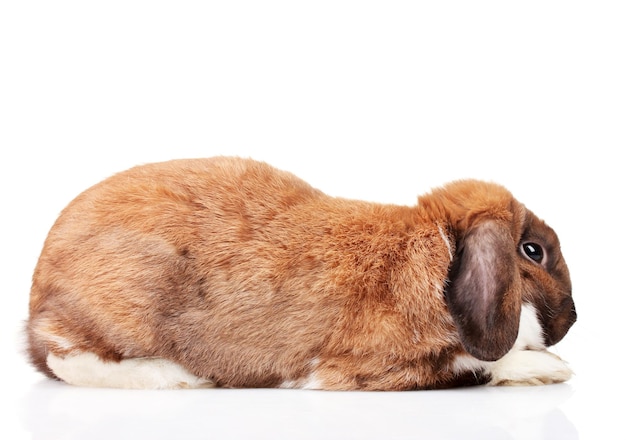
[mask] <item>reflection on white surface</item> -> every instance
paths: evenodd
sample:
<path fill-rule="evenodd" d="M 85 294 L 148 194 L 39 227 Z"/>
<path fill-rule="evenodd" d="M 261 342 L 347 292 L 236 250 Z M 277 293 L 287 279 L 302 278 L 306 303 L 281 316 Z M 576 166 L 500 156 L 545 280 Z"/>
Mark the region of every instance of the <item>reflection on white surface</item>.
<path fill-rule="evenodd" d="M 66 439 L 102 439 L 149 438 L 153 439 L 212 438 L 366 439 L 371 438 L 478 439 L 578 439 L 576 428 L 558 407 L 572 397 L 572 387 L 567 384 L 537 387 L 474 388 L 438 391 L 396 392 L 335 392 L 263 389 L 245 390 L 218 389 L 161 391 L 139 391 L 77 388 L 50 381 L 42 381 L 33 386 L 22 407 L 22 423 L 33 439 L 61 438 Z"/>

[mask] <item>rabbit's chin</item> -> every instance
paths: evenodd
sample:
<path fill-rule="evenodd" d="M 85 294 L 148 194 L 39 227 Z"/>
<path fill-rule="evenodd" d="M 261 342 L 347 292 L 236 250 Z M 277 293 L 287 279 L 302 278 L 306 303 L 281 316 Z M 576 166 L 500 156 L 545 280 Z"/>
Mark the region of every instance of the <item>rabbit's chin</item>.
<path fill-rule="evenodd" d="M 523 304 L 521 313 L 519 333 L 513 348 L 499 360 L 492 362 L 481 361 L 469 355 L 461 355 L 456 358 L 453 365 L 455 370 L 460 373 L 470 371 L 478 371 L 488 374 L 492 379 L 487 383 L 492 386 L 503 385 L 538 385 L 565 382 L 570 379 L 573 373 L 567 364 L 557 356 L 547 351 L 544 343 L 543 330 L 537 316 L 535 308 L 529 304 Z"/>

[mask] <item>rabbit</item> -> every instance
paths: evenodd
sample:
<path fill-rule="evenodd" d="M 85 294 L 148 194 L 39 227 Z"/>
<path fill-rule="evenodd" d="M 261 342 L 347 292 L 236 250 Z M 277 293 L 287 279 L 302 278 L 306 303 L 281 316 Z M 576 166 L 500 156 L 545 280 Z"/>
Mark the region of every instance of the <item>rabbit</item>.
<path fill-rule="evenodd" d="M 556 383 L 568 380 L 573 374 L 567 363 L 546 349 L 560 341 L 576 320 L 569 273 L 555 232 L 498 184 L 476 180 L 456 180 L 419 197 L 416 206 L 389 205 L 331 197 L 289 173 L 251 159 L 216 157 L 204 159 L 182 159 L 139 166 L 115 175 L 83 192 L 64 209 L 49 233 L 34 271 L 26 329 L 30 362 L 45 375 L 77 386 L 146 389 L 223 387 L 236 388 L 292 388 L 330 390 L 417 390 L 479 385 L 526 385 Z"/>

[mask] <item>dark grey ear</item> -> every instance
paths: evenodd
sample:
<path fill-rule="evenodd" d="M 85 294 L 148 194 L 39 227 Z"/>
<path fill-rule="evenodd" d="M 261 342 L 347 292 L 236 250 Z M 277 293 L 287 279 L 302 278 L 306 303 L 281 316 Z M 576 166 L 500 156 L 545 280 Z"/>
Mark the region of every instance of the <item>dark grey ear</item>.
<path fill-rule="evenodd" d="M 489 219 L 470 228 L 457 246 L 457 252 L 449 274 L 450 282 L 446 291 L 446 300 L 465 349 L 476 358 L 487 361 L 497 360 L 509 351 L 515 342 L 518 333 L 521 307 L 521 285 L 519 272 L 517 266 L 517 245 L 512 238 L 510 228 L 503 222 Z"/>

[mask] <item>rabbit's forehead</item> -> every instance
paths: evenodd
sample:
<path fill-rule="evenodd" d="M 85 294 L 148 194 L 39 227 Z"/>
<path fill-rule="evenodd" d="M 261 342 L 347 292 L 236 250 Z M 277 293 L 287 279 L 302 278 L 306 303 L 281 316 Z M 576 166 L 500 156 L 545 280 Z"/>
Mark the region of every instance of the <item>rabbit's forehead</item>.
<path fill-rule="evenodd" d="M 522 240 L 531 240 L 533 239 L 541 241 L 546 245 L 555 247 L 559 247 L 559 242 L 558 237 L 554 230 L 543 221 L 536 216 L 532 211 L 526 209 L 525 220 L 522 235 Z"/>

